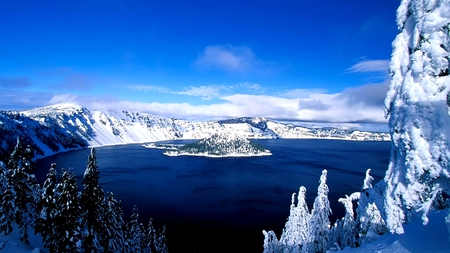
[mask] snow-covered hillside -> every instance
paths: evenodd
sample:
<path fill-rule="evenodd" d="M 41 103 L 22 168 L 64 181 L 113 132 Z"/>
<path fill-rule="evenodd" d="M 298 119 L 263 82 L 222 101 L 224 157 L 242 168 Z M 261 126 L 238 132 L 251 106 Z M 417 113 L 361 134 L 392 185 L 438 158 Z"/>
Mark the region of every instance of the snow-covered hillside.
<path fill-rule="evenodd" d="M 10 149 L 15 145 L 16 137 L 20 135 L 23 139 L 22 142 L 31 145 L 36 151 L 38 156 L 47 156 L 59 152 L 83 147 L 121 144 L 151 142 L 164 140 L 187 139 L 202 139 L 219 132 L 236 133 L 247 138 L 320 138 L 354 140 L 390 140 L 389 133 L 377 133 L 356 131 L 331 128 L 309 128 L 276 122 L 262 118 L 242 118 L 219 121 L 205 121 L 201 122 L 180 120 L 171 118 L 159 117 L 140 112 L 118 111 L 104 110 L 106 111 L 93 110 L 70 104 L 60 104 L 24 111 L 0 111 L 0 134 L 1 138 L 0 153 L 0 158 L 5 156 Z"/>

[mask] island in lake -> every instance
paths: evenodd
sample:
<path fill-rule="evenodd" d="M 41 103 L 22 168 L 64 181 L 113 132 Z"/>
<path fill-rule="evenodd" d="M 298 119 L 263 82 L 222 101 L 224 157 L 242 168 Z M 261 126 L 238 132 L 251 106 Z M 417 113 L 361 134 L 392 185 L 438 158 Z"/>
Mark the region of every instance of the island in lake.
<path fill-rule="evenodd" d="M 163 153 L 168 156 L 178 156 L 185 155 L 196 156 L 219 157 L 238 157 L 263 156 L 272 155 L 270 151 L 258 144 L 251 141 L 240 135 L 230 132 L 220 132 L 198 141 L 194 143 L 182 145 L 182 146 L 166 144 L 162 146 L 155 144 L 148 144 L 144 147 L 151 148 L 162 148 L 167 150 Z"/>

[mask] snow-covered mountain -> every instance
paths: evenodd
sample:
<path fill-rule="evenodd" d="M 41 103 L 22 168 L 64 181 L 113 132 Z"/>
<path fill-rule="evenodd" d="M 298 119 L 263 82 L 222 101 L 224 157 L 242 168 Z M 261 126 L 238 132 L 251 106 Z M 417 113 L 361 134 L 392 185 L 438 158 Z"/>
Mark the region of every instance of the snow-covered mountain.
<path fill-rule="evenodd" d="M 167 150 L 164 154 L 169 156 L 190 155 L 217 157 L 244 156 L 254 156 L 271 155 L 270 151 L 259 145 L 250 141 L 241 135 L 231 132 L 220 132 L 212 135 L 197 142 L 184 145 L 177 149 L 173 150 Z"/>
<path fill-rule="evenodd" d="M 390 140 L 389 133 L 364 132 L 353 130 L 347 130 L 335 128 L 310 128 L 281 123 L 263 118 L 242 118 L 219 121 L 205 121 L 199 122 L 174 119 L 155 116 L 140 112 L 104 110 L 90 110 L 86 108 L 70 104 L 58 104 L 52 106 L 42 107 L 24 111 L 0 111 L 0 159 L 6 155 L 15 143 L 17 136 L 21 136 L 23 143 L 30 145 L 35 149 L 38 156 L 47 156 L 58 152 L 91 146 L 113 145 L 118 144 L 151 142 L 164 140 L 187 139 L 202 139 L 219 132 L 233 132 L 248 138 L 321 138 L 351 140 Z"/>

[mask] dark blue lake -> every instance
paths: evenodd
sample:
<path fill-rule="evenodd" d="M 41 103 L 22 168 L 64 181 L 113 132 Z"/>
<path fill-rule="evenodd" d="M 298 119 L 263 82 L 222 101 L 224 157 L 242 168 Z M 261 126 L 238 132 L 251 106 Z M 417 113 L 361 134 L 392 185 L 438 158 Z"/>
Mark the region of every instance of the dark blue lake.
<path fill-rule="evenodd" d="M 333 212 L 332 220 L 343 216 L 344 209 L 337 199 L 360 189 L 367 169 L 371 168 L 375 183 L 382 179 L 387 168 L 390 154 L 390 142 L 368 142 L 325 140 L 302 140 L 279 139 L 275 140 L 254 140 L 272 151 L 272 156 L 237 158 L 216 158 L 181 156 L 177 157 L 163 156 L 163 150 L 143 148 L 140 144 L 101 147 L 97 149 L 97 161 L 100 172 L 100 183 L 105 191 L 112 191 L 118 199 L 122 199 L 126 218 L 130 217 L 132 208 L 137 203 L 144 225 L 151 214 L 158 225 L 166 224 L 170 252 L 262 252 L 263 239 L 262 230 L 274 230 L 279 236 L 289 214 L 291 195 L 303 185 L 307 188 L 307 201 L 311 209 L 315 197 L 322 169 L 328 169 L 329 198 Z M 77 175 L 77 179 L 80 185 L 90 149 L 84 149 L 60 154 L 38 160 L 36 164 L 36 176 L 40 182 L 44 181 L 51 163 L 56 163 L 58 168 L 71 168 Z"/>

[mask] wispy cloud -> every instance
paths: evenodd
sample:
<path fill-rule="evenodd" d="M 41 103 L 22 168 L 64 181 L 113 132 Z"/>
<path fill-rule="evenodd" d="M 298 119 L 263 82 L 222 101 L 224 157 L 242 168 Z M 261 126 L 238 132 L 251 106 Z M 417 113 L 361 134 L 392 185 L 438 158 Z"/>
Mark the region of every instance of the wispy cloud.
<path fill-rule="evenodd" d="M 387 73 L 389 69 L 389 60 L 364 60 L 355 64 L 346 70 L 350 73 L 379 72 L 385 72 Z"/>
<path fill-rule="evenodd" d="M 31 80 L 27 77 L 0 77 L 0 88 L 9 89 L 15 89 L 28 87 L 32 85 L 32 84 Z"/>
<path fill-rule="evenodd" d="M 255 69 L 258 64 L 260 64 L 260 61 L 249 47 L 245 46 L 220 45 L 218 46 L 207 46 L 201 53 L 197 59 L 194 63 L 194 66 L 200 69 L 205 70 L 218 69 L 236 73 L 243 73 L 251 71 Z"/>
<path fill-rule="evenodd" d="M 323 89 L 293 89 L 291 90 L 283 91 L 278 93 L 279 96 L 287 98 L 306 98 L 314 94 L 320 94 L 325 93 L 327 92 Z"/>
<path fill-rule="evenodd" d="M 214 98 L 220 97 L 223 91 L 227 91 L 231 88 L 226 86 L 220 85 L 210 85 L 208 86 L 197 86 L 199 87 L 192 86 L 188 88 L 183 91 L 177 92 L 175 92 L 176 94 L 192 96 L 201 97 L 202 100 L 210 100 Z"/>
<path fill-rule="evenodd" d="M 387 88 L 388 82 L 371 84 L 346 89 L 338 93 L 327 93 L 322 90 L 306 90 L 298 89 L 276 93 L 272 95 L 262 94 L 238 93 L 238 91 L 245 91 L 245 85 L 225 86 L 226 85 L 193 86 L 179 92 L 170 92 L 190 96 L 200 97 L 204 100 L 211 99 L 212 103 L 199 105 L 182 102 L 167 103 L 151 102 L 140 102 L 124 100 L 112 97 L 100 97 L 69 94 L 29 93 L 24 96 L 19 92 L 14 92 L 0 99 L 0 105 L 12 101 L 17 104 L 23 105 L 38 106 L 66 102 L 82 105 L 90 109 L 109 109 L 139 111 L 161 116 L 185 119 L 213 119 L 235 117 L 258 117 L 262 116 L 275 119 L 308 122 L 359 123 L 386 123 L 383 101 Z M 157 86 L 129 86 L 136 91 L 153 90 L 159 90 Z M 250 84 L 249 87 L 259 87 Z"/>
<path fill-rule="evenodd" d="M 166 88 L 167 87 L 148 85 L 126 85 L 125 88 L 126 89 L 139 92 L 152 92 L 165 93 L 169 93 L 171 92 L 170 89 Z"/>

